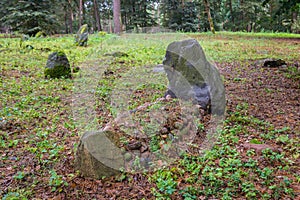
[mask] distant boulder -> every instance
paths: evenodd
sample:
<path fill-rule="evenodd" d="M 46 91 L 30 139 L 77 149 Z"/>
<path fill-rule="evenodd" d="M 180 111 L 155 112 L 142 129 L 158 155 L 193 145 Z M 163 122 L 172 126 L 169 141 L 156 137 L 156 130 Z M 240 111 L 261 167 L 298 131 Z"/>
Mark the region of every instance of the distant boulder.
<path fill-rule="evenodd" d="M 47 35 L 45 32 L 41 31 L 40 31 L 36 33 L 35 36 L 37 38 L 46 37 Z"/>
<path fill-rule="evenodd" d="M 60 77 L 70 78 L 71 76 L 71 70 L 69 62 L 67 57 L 64 52 L 60 52 L 59 50 L 59 52 L 55 52 L 49 55 L 46 66 L 45 67 L 44 73 L 46 78 L 62 78 Z"/>
<path fill-rule="evenodd" d="M 21 40 L 22 42 L 27 41 L 30 39 L 29 35 L 23 34 L 21 38 Z"/>
<path fill-rule="evenodd" d="M 75 37 L 76 45 L 81 46 L 87 46 L 88 38 L 88 26 L 89 25 L 85 24 L 81 26 L 77 33 Z"/>

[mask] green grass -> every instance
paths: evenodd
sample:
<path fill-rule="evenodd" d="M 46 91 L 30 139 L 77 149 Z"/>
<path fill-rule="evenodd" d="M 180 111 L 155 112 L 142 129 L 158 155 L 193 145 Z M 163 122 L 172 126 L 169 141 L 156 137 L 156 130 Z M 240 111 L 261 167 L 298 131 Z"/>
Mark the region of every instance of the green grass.
<path fill-rule="evenodd" d="M 300 35 L 298 34 L 289 33 L 279 32 L 236 32 L 218 31 L 220 32 L 216 32 L 216 34 L 212 34 L 211 32 L 201 33 L 200 35 L 203 35 L 211 37 L 225 37 L 223 38 L 230 37 L 234 37 L 234 38 L 238 37 L 242 37 L 261 38 L 278 39 L 278 38 L 287 39 L 299 39 L 300 37 Z M 200 34 L 198 33 L 194 33 L 195 35 L 199 35 Z"/>
<path fill-rule="evenodd" d="M 0 188 L 0 196 L 4 199 L 31 199 L 35 197 L 41 197 L 43 193 L 58 194 L 68 187 L 77 173 L 71 168 L 76 146 L 82 133 L 78 128 L 79 122 L 74 120 L 72 111 L 79 108 L 72 107 L 71 102 L 76 80 L 81 81 L 80 76 L 92 66 L 113 72 L 111 76 L 99 76 L 92 89 L 95 89 L 95 109 L 101 108 L 104 114 L 97 119 L 100 125 L 105 124 L 113 116 L 116 109 L 111 103 L 114 92 L 134 86 L 136 92 L 149 91 L 148 96 L 137 101 L 125 102 L 128 109 L 133 109 L 145 102 L 153 102 L 164 93 L 167 83 L 164 74 L 152 74 L 152 68 L 162 62 L 167 45 L 171 42 L 180 39 L 197 38 L 209 59 L 219 63 L 237 63 L 236 73 L 242 74 L 244 69 L 255 60 L 267 58 L 280 58 L 290 63 L 299 61 L 299 45 L 292 45 L 288 42 L 275 40 L 272 38 L 299 38 L 299 35 L 278 33 L 239 33 L 219 32 L 215 35 L 205 33 L 199 34 L 168 33 L 164 34 L 129 34 L 121 36 L 98 34 L 90 35 L 87 48 L 75 46 L 73 37 L 69 36 L 38 38 L 32 38 L 21 43 L 19 38 L 0 38 L 0 93 L 1 97 L 0 112 L 0 168 L 8 170 L 0 173 L 0 179 L 10 182 L 8 187 Z M 287 132 L 291 130 L 287 127 L 278 130 L 271 124 L 248 115 L 248 104 L 240 104 L 226 118 L 225 127 L 220 133 L 219 141 L 212 150 L 200 155 L 186 154 L 173 165 L 147 175 L 154 186 L 152 190 L 153 195 L 162 199 L 172 198 L 172 195 L 180 195 L 186 199 L 196 199 L 201 196 L 223 199 L 234 199 L 238 197 L 250 199 L 279 199 L 283 197 L 295 198 L 291 185 L 300 183 L 299 173 L 294 172 L 296 163 L 299 158 L 299 138 L 289 139 Z M 49 54 L 54 51 L 64 51 L 69 59 L 72 68 L 79 66 L 82 70 L 73 75 L 73 79 L 45 79 L 43 72 Z M 240 152 L 236 146 L 242 136 L 252 135 L 254 129 L 257 134 L 251 139 L 252 143 L 266 143 L 271 141 L 282 146 L 284 152 L 263 151 L 261 156 L 250 150 L 244 153 Z M 294 80 L 299 80 L 298 70 L 291 67 L 283 74 Z M 117 51 L 125 52 L 129 57 L 112 58 L 103 55 Z M 154 152 L 158 147 L 158 138 L 153 137 L 151 147 Z M 238 76 L 233 80 L 238 83 L 248 81 Z M 125 144 L 127 138 L 122 138 Z M 146 80 L 146 84 L 139 83 Z M 259 188 L 266 188 L 264 192 Z"/>

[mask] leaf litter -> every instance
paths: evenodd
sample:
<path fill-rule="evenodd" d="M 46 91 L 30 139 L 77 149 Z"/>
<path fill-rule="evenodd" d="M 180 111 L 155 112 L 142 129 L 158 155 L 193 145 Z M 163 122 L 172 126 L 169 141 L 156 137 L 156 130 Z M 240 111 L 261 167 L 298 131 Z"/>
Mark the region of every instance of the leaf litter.
<path fill-rule="evenodd" d="M 139 173 L 124 173 L 117 177 L 105 178 L 101 180 L 94 180 L 81 177 L 79 173 L 75 171 L 73 165 L 76 145 L 80 139 L 76 133 L 76 129 L 69 117 L 71 113 L 70 109 L 59 110 L 63 106 L 67 107 L 71 100 L 65 97 L 64 100 L 51 107 L 58 108 L 46 111 L 42 116 L 37 116 L 35 122 L 28 120 L 20 121 L 16 118 L 10 119 L 1 119 L 0 131 L 1 143 L 0 152 L 1 156 L 0 167 L 1 175 L 0 180 L 1 196 L 13 195 L 39 199 L 156 199 L 153 188 L 157 188 L 155 181 L 151 181 L 151 174 Z M 299 197 L 300 193 L 299 169 L 300 163 L 299 151 L 300 119 L 300 108 L 299 103 L 300 95 L 299 72 L 298 61 L 288 62 L 288 66 L 297 69 L 295 74 L 291 77 L 289 71 L 276 68 L 263 68 L 255 60 L 244 62 L 229 62 L 217 63 L 218 68 L 224 77 L 227 100 L 227 112 L 228 126 L 242 125 L 241 130 L 237 134 L 238 139 L 234 146 L 241 155 L 244 161 L 249 161 L 251 150 L 257 151 L 259 147 L 251 143 L 261 143 L 274 150 L 270 152 L 264 147 L 251 158 L 259 160 L 258 169 L 272 168 L 274 166 L 288 166 L 288 169 L 275 168 L 275 175 L 274 185 L 279 185 L 288 178 L 291 183 L 288 188 L 293 189 L 293 196 L 282 192 L 282 198 L 290 199 Z M 104 117 L 104 124 L 110 121 L 107 117 L 108 111 L 104 101 L 100 101 L 97 109 L 99 118 Z M 272 194 L 272 189 L 254 181 L 255 188 L 262 193 Z M 180 189 L 189 185 L 186 181 L 189 175 L 188 173 L 178 180 L 177 188 Z M 17 78 L 22 76 L 21 71 L 1 72 L 1 78 L 5 79 L 10 74 Z M 265 155 L 273 155 L 273 151 L 284 153 L 284 158 L 263 159 Z M 149 94 L 140 90 L 135 94 L 137 99 L 149 99 Z M 183 199 L 182 193 L 175 192 L 169 198 L 174 199 Z M 247 193 L 241 191 L 235 195 L 235 199 L 243 199 Z M 174 129 L 174 121 L 163 125 L 166 129 Z M 280 159 L 284 160 L 288 159 L 289 165 L 283 165 Z M 118 75 L 118 70 L 105 74 Z M 297 41 L 287 40 L 293 45 L 298 45 Z M 177 167 L 176 163 L 169 168 Z M 194 140 L 195 144 L 202 141 Z M 48 172 L 55 169 L 55 173 Z M 24 95 L 29 91 L 24 90 Z M 214 161 L 219 164 L 219 159 Z M 31 138 L 35 138 L 33 143 Z M 200 193 L 199 198 L 203 197 Z M 62 95 L 57 93 L 58 97 Z"/>

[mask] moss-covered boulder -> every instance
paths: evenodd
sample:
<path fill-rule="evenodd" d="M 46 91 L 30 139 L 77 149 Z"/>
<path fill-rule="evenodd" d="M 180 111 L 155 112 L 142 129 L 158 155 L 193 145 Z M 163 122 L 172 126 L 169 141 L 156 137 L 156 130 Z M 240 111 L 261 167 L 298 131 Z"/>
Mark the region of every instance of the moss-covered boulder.
<path fill-rule="evenodd" d="M 75 38 L 76 45 L 81 46 L 87 46 L 88 36 L 88 26 L 89 25 L 85 24 L 81 26 L 76 35 Z"/>
<path fill-rule="evenodd" d="M 46 78 L 59 78 L 63 77 L 66 78 L 70 78 L 71 76 L 71 70 L 69 62 L 67 57 L 64 52 L 62 52 L 58 51 L 60 52 L 55 52 L 49 55 L 46 66 L 45 67 L 44 73 Z"/>
<path fill-rule="evenodd" d="M 35 36 L 37 38 L 46 37 L 47 35 L 45 32 L 41 31 L 40 31 L 36 33 Z"/>

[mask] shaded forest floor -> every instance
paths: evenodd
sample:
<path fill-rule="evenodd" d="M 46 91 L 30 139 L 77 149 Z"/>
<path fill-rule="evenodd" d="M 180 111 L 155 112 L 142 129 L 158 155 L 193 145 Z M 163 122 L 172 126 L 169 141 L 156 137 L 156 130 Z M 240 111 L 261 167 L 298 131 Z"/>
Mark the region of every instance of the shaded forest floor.
<path fill-rule="evenodd" d="M 193 34 L 189 35 L 173 34 L 172 35 L 124 35 L 120 37 L 91 35 L 88 48 L 74 47 L 72 37 L 30 39 L 20 46 L 19 39 L 0 39 L 1 64 L 0 73 L 1 80 L 0 151 L 0 196 L 4 199 L 151 199 L 159 198 L 164 199 L 298 199 L 300 195 L 300 62 L 300 41 L 296 39 L 278 39 L 221 35 Z M 214 61 L 224 79 L 227 103 L 226 118 L 219 139 L 211 150 L 200 156 L 194 153 L 188 153 L 170 166 L 147 173 L 124 173 L 117 177 L 94 180 L 82 177 L 74 169 L 74 160 L 76 148 L 81 134 L 78 123 L 73 117 L 74 83 L 81 73 L 73 74 L 73 79 L 49 80 L 43 78 L 43 67 L 51 51 L 62 49 L 66 52 L 72 66 L 83 68 L 97 65 L 103 69 L 95 88 L 97 118 L 100 125 L 107 123 L 113 117 L 109 106 L 112 89 L 117 81 L 134 67 L 139 66 L 135 71 L 141 73 L 151 73 L 154 66 L 162 62 L 167 45 L 172 41 L 190 37 L 197 38 L 209 58 Z M 153 94 L 159 97 L 163 95 L 165 87 L 155 89 L 144 87 L 139 94 L 140 104 L 154 101 Z M 284 59 L 287 63 L 287 67 L 273 68 L 262 67 L 265 58 Z M 113 57 L 106 57 L 102 55 L 116 51 L 124 51 L 129 56 Z M 163 74 L 156 78 L 165 85 Z M 31 50 L 28 45 L 34 46 Z"/>

